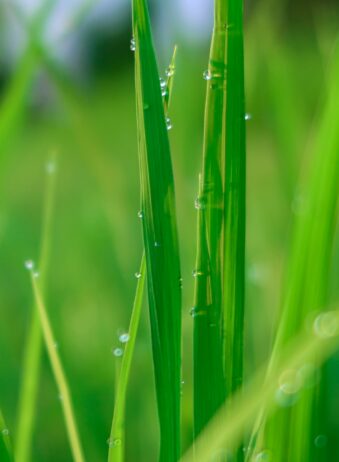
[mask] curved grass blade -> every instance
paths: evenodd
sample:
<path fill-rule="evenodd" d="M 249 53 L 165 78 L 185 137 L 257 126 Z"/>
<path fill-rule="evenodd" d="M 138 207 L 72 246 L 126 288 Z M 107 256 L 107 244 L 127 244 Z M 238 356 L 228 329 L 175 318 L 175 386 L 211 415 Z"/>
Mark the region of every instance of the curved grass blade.
<path fill-rule="evenodd" d="M 283 373 L 292 369 L 299 370 L 304 365 L 317 358 L 317 366 L 321 366 L 323 362 L 339 349 L 339 310 L 326 312 L 331 321 L 322 332 L 314 328 L 307 332 L 303 330 L 299 333 L 285 346 L 271 371 L 270 380 L 265 380 L 267 366 L 260 369 L 248 383 L 244 390 L 238 390 L 221 408 L 205 429 L 199 436 L 195 443 L 182 458 L 180 462 L 190 462 L 195 455 L 195 460 L 204 461 L 220 460 L 215 459 L 216 455 L 223 455 L 222 460 L 227 460 L 231 450 L 237 448 L 244 434 L 250 427 L 263 407 L 271 413 L 275 408 L 276 394 L 281 384 L 280 379 Z M 249 460 L 269 460 L 271 451 L 263 451 L 259 458 Z M 313 327 L 317 324 L 318 317 L 315 317 Z M 308 386 L 304 382 L 302 386 Z"/>
<path fill-rule="evenodd" d="M 42 338 L 38 311 L 33 306 L 32 318 L 24 350 L 23 373 L 19 398 L 18 418 L 16 444 L 15 450 L 16 458 L 22 462 L 30 461 L 33 432 L 34 428 L 35 414 L 39 380 L 41 359 Z M 40 279 L 40 286 L 42 291 L 44 291 L 46 282 L 46 276 L 48 269 L 52 230 L 52 221 L 54 209 L 55 197 L 57 161 L 56 162 L 57 153 L 53 152 L 46 166 L 46 186 L 42 225 L 42 234 L 39 264 L 41 274 Z"/>
<path fill-rule="evenodd" d="M 174 185 L 168 137 L 158 71 L 152 37 L 148 8 L 145 0 L 133 0 L 133 31 L 136 48 L 135 55 L 135 70 L 139 157 L 141 188 L 141 203 L 143 215 L 143 232 L 147 266 L 147 277 L 156 388 L 160 430 L 160 461 L 177 461 L 180 454 L 180 386 L 181 352 L 181 308 L 180 267 L 174 195 Z"/>
<path fill-rule="evenodd" d="M 226 13 L 225 2 L 216 0 L 215 4 L 214 23 L 208 69 L 204 74 L 207 84 L 205 111 L 204 142 L 203 151 L 203 169 L 199 184 L 199 193 L 195 205 L 198 211 L 198 234 L 196 268 L 193 274 L 195 278 L 195 297 L 192 313 L 194 321 L 194 433 L 196 437 L 225 399 L 225 382 L 223 370 L 223 362 L 221 337 L 223 270 L 223 197 L 225 137 L 226 66 Z"/>
<path fill-rule="evenodd" d="M 268 373 L 269 380 L 271 369 L 279 358 L 280 351 L 300 327 L 309 314 L 315 311 L 321 311 L 326 304 L 331 257 L 335 228 L 338 215 L 339 181 L 339 120 L 337 114 L 337 103 L 339 96 L 338 82 L 339 74 L 339 45 L 335 49 L 327 98 L 314 145 L 314 156 L 306 188 L 302 196 L 302 208 L 297 212 L 292 251 L 283 303 L 282 318 L 279 326 Z M 269 444 L 275 452 L 275 457 L 278 462 L 286 458 L 286 443 L 290 449 L 289 457 L 293 460 L 307 459 L 313 449 L 314 418 L 311 418 L 317 408 L 321 410 L 322 404 L 318 401 L 319 387 L 313 387 L 303 400 L 291 409 L 283 409 L 265 424 L 263 415 L 255 429 L 258 439 L 256 448 Z M 277 434 L 284 444 L 278 446 Z"/>
<path fill-rule="evenodd" d="M 73 458 L 75 462 L 84 462 L 83 452 L 79 437 L 70 394 L 69 389 L 61 361 L 57 350 L 55 347 L 56 344 L 49 320 L 46 308 L 43 301 L 41 289 L 38 283 L 38 279 L 32 266 L 30 269 L 31 279 L 34 296 L 45 344 L 51 365 L 53 373 L 59 393 L 61 405 L 63 411 L 66 428 L 69 441 Z"/>
<path fill-rule="evenodd" d="M 126 344 L 122 360 L 116 391 L 116 397 L 112 424 L 109 442 L 108 462 L 121 462 L 124 460 L 125 438 L 125 413 L 127 389 L 134 350 L 141 312 L 146 274 L 146 263 L 145 254 L 143 254 L 140 267 L 138 280 L 134 303 L 128 333 L 129 338 Z"/>

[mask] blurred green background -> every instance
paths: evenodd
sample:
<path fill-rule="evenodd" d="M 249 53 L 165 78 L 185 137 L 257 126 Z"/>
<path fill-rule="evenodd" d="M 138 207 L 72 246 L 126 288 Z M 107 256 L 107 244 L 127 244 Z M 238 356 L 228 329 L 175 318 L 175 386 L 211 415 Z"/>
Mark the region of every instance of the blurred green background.
<path fill-rule="evenodd" d="M 0 1 L 0 167 L 0 402 L 14 442 L 23 358 L 32 310 L 32 292 L 24 262 L 28 257 L 38 261 L 47 163 L 51 152 L 58 152 L 56 203 L 53 224 L 51 260 L 47 276 L 46 302 L 71 388 L 87 461 L 105 460 L 113 408 L 116 359 L 111 351 L 118 346 L 118 334 L 127 330 L 136 284 L 135 276 L 142 252 L 141 229 L 137 214 L 139 207 L 139 187 L 133 73 L 133 54 L 129 49 L 131 34 L 128 2 L 68 2 L 45 2 L 47 11 L 39 21 L 34 9 L 39 2 L 12 2 Z M 326 71 L 338 30 L 339 6 L 336 1 L 281 1 L 246 1 L 245 12 L 246 95 L 247 112 L 252 115 L 247 126 L 248 165 L 246 370 L 249 375 L 268 356 L 279 308 L 280 296 L 294 215 L 302 212 L 302 199 L 297 184 L 307 170 L 318 113 L 326 91 Z M 190 444 L 192 423 L 191 342 L 192 320 L 189 313 L 193 298 L 192 270 L 195 261 L 196 211 L 194 207 L 201 161 L 205 83 L 202 77 L 208 58 L 209 39 L 213 10 L 213 0 L 176 2 L 160 0 L 151 4 L 160 71 L 164 74 L 174 45 L 178 45 L 177 68 L 170 114 L 173 125 L 170 135 L 175 175 L 183 275 L 183 402 L 184 446 Z M 157 423 L 147 308 L 146 303 L 132 368 L 127 411 L 127 461 L 154 461 L 157 453 Z M 71 460 L 57 392 L 45 352 L 38 396 L 32 461 L 56 462 Z M 331 276 L 331 301 L 339 301 L 339 234 L 337 230 Z M 332 404 L 333 417 L 339 408 L 339 401 Z"/>

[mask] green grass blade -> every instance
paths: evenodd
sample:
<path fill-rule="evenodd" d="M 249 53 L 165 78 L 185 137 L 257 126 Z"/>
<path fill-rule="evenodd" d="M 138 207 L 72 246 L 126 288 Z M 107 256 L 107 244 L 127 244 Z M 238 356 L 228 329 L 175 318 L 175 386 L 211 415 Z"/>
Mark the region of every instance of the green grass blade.
<path fill-rule="evenodd" d="M 138 280 L 134 303 L 128 333 L 129 337 L 124 350 L 116 391 L 116 395 L 114 411 L 109 443 L 108 462 L 121 462 L 124 460 L 125 438 L 125 413 L 127 389 L 134 350 L 141 312 L 146 274 L 146 262 L 145 255 L 143 255 L 138 276 Z"/>
<path fill-rule="evenodd" d="M 176 63 L 177 47 L 175 44 L 172 57 L 169 65 L 167 69 L 166 70 L 166 83 L 164 99 L 164 106 L 165 112 L 167 115 L 169 108 L 173 92 L 174 74 L 175 76 L 176 67 Z"/>
<path fill-rule="evenodd" d="M 160 428 L 160 461 L 177 461 L 180 454 L 180 385 L 181 351 L 181 293 L 179 256 L 174 195 L 174 185 L 168 137 L 158 71 L 152 37 L 148 8 L 145 0 L 133 0 L 133 30 L 136 47 L 135 56 L 135 69 L 141 189 L 141 201 L 143 216 L 143 230 L 147 267 L 148 290 L 157 399 Z"/>
<path fill-rule="evenodd" d="M 223 270 L 223 197 L 225 137 L 226 64 L 226 11 L 224 2 L 215 1 L 215 18 L 210 53 L 208 70 L 204 74 L 207 84 L 205 111 L 204 142 L 203 151 L 203 169 L 199 186 L 199 194 L 195 204 L 198 211 L 198 234 L 196 268 L 193 274 L 195 278 L 195 297 L 192 313 L 194 321 L 194 432 L 196 437 L 222 403 L 225 397 L 225 384 L 223 368 L 221 335 Z"/>
<path fill-rule="evenodd" d="M 243 337 L 244 315 L 244 289 L 245 240 L 246 168 L 245 114 L 244 97 L 244 62 L 243 39 L 243 0 L 229 0 L 228 4 L 227 65 L 227 93 L 226 116 L 226 151 L 225 174 L 225 200 L 224 259 L 224 358 L 227 394 L 231 394 L 241 385 L 243 373 Z"/>
<path fill-rule="evenodd" d="M 75 462 L 84 462 L 84 458 L 74 414 L 69 388 L 58 352 L 55 346 L 56 344 L 49 320 L 46 308 L 43 301 L 41 289 L 38 283 L 38 279 L 33 268 L 30 268 L 32 286 L 36 305 L 38 313 L 45 344 L 58 390 L 60 395 L 60 400 L 64 416 L 65 424 L 73 458 Z"/>
<path fill-rule="evenodd" d="M 296 220 L 291 258 L 283 303 L 283 311 L 271 360 L 271 368 L 278 359 L 281 349 L 302 325 L 310 313 L 323 310 L 327 300 L 327 293 L 335 228 L 338 215 L 339 179 L 339 127 L 337 113 L 339 66 L 339 47 L 336 46 L 328 91 L 327 99 L 313 146 L 314 154 L 307 186 L 304 189 L 302 197 L 302 207 L 299 211 Z M 260 431 L 257 446 L 270 445 L 274 451 L 276 460 L 283 461 L 286 456 L 285 446 L 288 442 L 291 458 L 297 460 L 301 457 L 307 459 L 313 449 L 314 418 L 311 417 L 315 411 L 315 405 L 320 390 L 315 386 L 293 409 L 281 409 Z M 321 409 L 321 401 L 316 406 Z"/>
<path fill-rule="evenodd" d="M 260 369 L 248 383 L 244 389 L 237 392 L 225 403 L 198 438 L 194 446 L 190 448 L 182 458 L 180 462 L 191 462 L 194 452 L 195 460 L 201 461 L 220 460 L 214 457 L 222 454 L 222 460 L 228 460 L 229 451 L 220 453 L 226 446 L 229 450 L 237 448 L 243 437 L 244 433 L 248 430 L 260 411 L 263 407 L 270 412 L 274 411 L 276 407 L 276 396 L 281 384 L 281 377 L 286 371 L 297 370 L 317 357 L 317 366 L 320 367 L 323 362 L 337 351 L 339 346 L 339 310 L 327 312 L 328 319 L 324 324 L 324 329 L 320 330 L 314 328 L 319 321 L 319 317 L 314 318 L 313 329 L 303 330 L 299 333 L 285 346 L 271 371 L 270 380 L 265 380 L 267 366 Z M 271 451 L 264 450 L 251 460 L 270 460 Z M 285 461 L 304 460 L 309 459 L 297 459 L 285 458 Z M 301 383 L 301 387 L 307 387 L 307 377 L 305 382 Z"/>
<path fill-rule="evenodd" d="M 37 310 L 33 308 L 32 318 L 24 350 L 23 373 L 19 398 L 17 432 L 15 450 L 16 458 L 22 462 L 30 460 L 33 433 L 40 371 L 42 340 L 39 316 Z M 41 272 L 40 282 L 41 290 L 44 291 L 46 282 L 46 276 L 48 271 L 52 229 L 52 223 L 55 199 L 56 179 L 55 173 L 57 166 L 55 151 L 46 165 L 47 174 L 42 226 L 42 236 L 39 263 L 39 267 Z"/>
<path fill-rule="evenodd" d="M 134 350 L 136 337 L 139 324 L 143 295 L 146 270 L 146 258 L 144 253 L 143 255 L 139 272 L 139 276 L 129 331 L 129 339 L 125 349 L 121 366 L 118 377 L 116 388 L 116 400 L 114 410 L 111 432 L 109 440 L 109 449 L 108 462 L 119 462 L 124 461 L 125 419 L 126 396 L 131 364 Z M 164 108 L 167 115 L 172 95 L 173 86 L 175 71 L 175 64 L 177 48 L 175 45 L 170 65 L 166 71 L 166 83 L 164 99 Z"/>

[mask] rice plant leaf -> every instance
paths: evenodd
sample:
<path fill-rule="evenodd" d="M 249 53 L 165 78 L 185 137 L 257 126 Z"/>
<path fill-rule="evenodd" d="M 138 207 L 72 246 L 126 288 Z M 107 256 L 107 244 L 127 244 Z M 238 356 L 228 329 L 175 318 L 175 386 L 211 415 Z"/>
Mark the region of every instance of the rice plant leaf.
<path fill-rule="evenodd" d="M 214 23 L 208 69 L 204 74 L 207 86 L 205 113 L 203 157 L 203 168 L 199 183 L 199 193 L 195 204 L 198 214 L 198 234 L 196 267 L 193 274 L 195 278 L 195 297 L 192 313 L 194 321 L 194 433 L 196 437 L 216 411 L 225 398 L 225 383 L 223 367 L 221 334 L 222 308 L 223 266 L 223 199 L 225 136 L 226 71 L 226 13 L 225 3 L 217 0 L 215 4 Z"/>
<path fill-rule="evenodd" d="M 125 438 L 125 414 L 127 387 L 129 380 L 130 372 L 140 318 L 141 313 L 146 273 L 146 263 L 145 254 L 143 254 L 140 267 L 137 286 L 130 324 L 128 332 L 128 340 L 125 347 L 119 376 L 116 391 L 116 395 L 114 411 L 109 443 L 108 462 L 121 462 L 124 460 Z"/>
<path fill-rule="evenodd" d="M 180 267 L 176 220 L 173 177 L 169 143 L 156 59 L 152 37 L 148 7 L 145 0 L 133 0 L 133 31 L 135 43 L 135 72 L 141 193 L 141 207 L 143 214 L 143 233 L 146 257 L 148 292 L 152 337 L 153 353 L 160 432 L 160 461 L 177 461 L 180 453 L 180 379 L 181 357 L 181 300 Z"/>
<path fill-rule="evenodd" d="M 224 229 L 224 330 L 223 334 L 224 344 L 224 360 L 227 395 L 232 393 L 242 384 L 243 370 L 243 339 L 244 317 L 244 286 L 245 250 L 246 163 L 244 75 L 243 24 L 243 0 L 229 0 L 227 8 L 227 91 L 226 114 L 226 139 Z"/>

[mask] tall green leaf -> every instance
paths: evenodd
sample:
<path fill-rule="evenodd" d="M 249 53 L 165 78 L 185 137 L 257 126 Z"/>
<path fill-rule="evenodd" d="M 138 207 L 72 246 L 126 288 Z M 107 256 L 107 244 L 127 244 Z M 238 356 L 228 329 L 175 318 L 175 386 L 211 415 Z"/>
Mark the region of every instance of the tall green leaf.
<path fill-rule="evenodd" d="M 198 234 L 196 267 L 193 274 L 195 278 L 195 298 L 192 313 L 194 320 L 194 432 L 196 437 L 222 403 L 225 397 L 225 385 L 223 368 L 221 335 L 223 271 L 223 199 L 225 136 L 226 65 L 226 12 L 225 3 L 217 0 L 215 4 L 214 23 L 208 69 L 204 74 L 207 86 L 205 113 L 203 156 L 203 168 L 199 183 L 199 194 L 195 203 L 198 213 Z"/>
<path fill-rule="evenodd" d="M 244 81 L 243 19 L 243 0 L 228 0 L 227 49 L 227 92 L 226 115 L 226 150 L 225 173 L 225 190 L 224 265 L 224 356 L 227 394 L 231 394 L 241 385 L 243 373 L 243 337 L 244 315 L 244 278 L 245 256 L 245 223 L 246 215 L 245 211 L 246 197 L 246 159 Z"/>
<path fill-rule="evenodd" d="M 177 461 L 180 454 L 180 379 L 181 357 L 181 280 L 174 194 L 174 185 L 167 128 L 160 86 L 159 77 L 152 37 L 148 7 L 145 0 L 133 0 L 133 30 L 135 45 L 135 70 L 138 136 L 141 194 L 141 208 L 143 216 L 143 232 L 147 266 L 147 278 L 157 399 L 160 428 L 160 461 Z"/>

